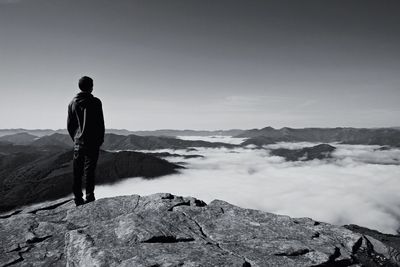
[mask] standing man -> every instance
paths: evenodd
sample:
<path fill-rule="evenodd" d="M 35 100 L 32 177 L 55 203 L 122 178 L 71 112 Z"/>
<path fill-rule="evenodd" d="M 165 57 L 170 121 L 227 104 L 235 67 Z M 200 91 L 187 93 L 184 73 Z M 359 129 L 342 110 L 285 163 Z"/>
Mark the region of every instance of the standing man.
<path fill-rule="evenodd" d="M 84 76 L 79 81 L 79 87 L 81 91 L 73 98 L 68 107 L 68 112 L 67 127 L 69 134 L 74 142 L 73 169 L 74 180 L 73 181 L 73 191 L 76 207 L 95 200 L 94 192 L 95 182 L 95 171 L 99 154 L 99 149 L 104 140 L 105 128 L 101 101 L 92 95 L 93 87 L 93 81 L 90 77 Z M 84 174 L 86 181 L 86 201 L 84 201 L 82 191 L 82 178 Z"/>

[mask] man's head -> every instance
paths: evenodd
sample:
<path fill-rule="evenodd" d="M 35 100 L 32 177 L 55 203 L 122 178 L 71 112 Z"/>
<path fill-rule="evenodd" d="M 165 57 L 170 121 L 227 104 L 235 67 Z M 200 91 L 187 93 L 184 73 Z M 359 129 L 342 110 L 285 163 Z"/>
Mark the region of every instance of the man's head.
<path fill-rule="evenodd" d="M 80 90 L 84 92 L 88 92 L 91 93 L 93 89 L 93 79 L 87 76 L 83 76 L 79 81 L 79 86 Z"/>

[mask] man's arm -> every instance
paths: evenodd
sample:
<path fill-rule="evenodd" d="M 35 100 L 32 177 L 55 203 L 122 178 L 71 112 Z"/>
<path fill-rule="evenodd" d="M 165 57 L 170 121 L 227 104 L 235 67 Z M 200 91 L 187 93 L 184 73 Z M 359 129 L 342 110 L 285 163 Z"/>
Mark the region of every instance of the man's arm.
<path fill-rule="evenodd" d="M 68 112 L 67 125 L 67 129 L 70 136 L 73 141 L 74 141 L 75 133 L 76 133 L 77 125 L 75 114 L 73 114 L 71 104 L 68 107 Z"/>
<path fill-rule="evenodd" d="M 98 141 L 100 141 L 100 145 L 102 145 L 104 141 L 105 129 L 104 118 L 102 106 L 102 103 L 99 99 L 99 126 L 101 133 L 100 138 L 101 136 L 101 140 Z"/>

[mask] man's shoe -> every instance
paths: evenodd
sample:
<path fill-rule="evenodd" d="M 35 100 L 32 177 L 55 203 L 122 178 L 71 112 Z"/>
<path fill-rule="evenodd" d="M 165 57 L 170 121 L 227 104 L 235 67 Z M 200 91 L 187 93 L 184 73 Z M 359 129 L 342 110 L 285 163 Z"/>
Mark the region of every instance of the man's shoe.
<path fill-rule="evenodd" d="M 86 203 L 85 202 L 82 198 L 78 199 L 74 199 L 76 206 L 80 206 Z"/>
<path fill-rule="evenodd" d="M 88 196 L 86 196 L 86 200 L 85 203 L 89 203 L 95 201 L 95 198 L 93 194 L 92 194 Z"/>
<path fill-rule="evenodd" d="M 96 200 L 94 199 L 89 199 L 85 200 L 85 203 L 83 204 L 91 203 L 89 202 L 93 202 Z"/>

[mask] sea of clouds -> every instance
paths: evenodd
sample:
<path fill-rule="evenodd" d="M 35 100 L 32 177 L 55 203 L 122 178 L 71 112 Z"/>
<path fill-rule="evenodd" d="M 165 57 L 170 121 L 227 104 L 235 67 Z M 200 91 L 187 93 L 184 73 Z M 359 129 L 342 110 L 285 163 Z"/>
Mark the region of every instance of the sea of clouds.
<path fill-rule="evenodd" d="M 312 143 L 280 143 L 257 149 L 252 147 L 228 149 L 224 148 L 196 148 L 198 151 L 174 150 L 158 150 L 180 154 L 199 154 L 205 157 L 188 159 L 172 157 L 165 158 L 173 162 L 184 162 L 186 168 L 179 173 L 150 180 L 139 178 L 132 178 L 110 186 L 98 186 L 95 191 L 98 197 L 106 197 L 135 194 L 145 195 L 160 192 L 169 192 L 177 195 L 198 197 L 208 203 L 214 199 L 221 199 L 239 206 L 297 217 L 310 217 L 314 219 L 339 225 L 348 224 L 356 224 L 388 233 L 395 234 L 400 227 L 400 149 L 383 149 L 377 146 L 332 144 L 337 147 L 332 159 L 297 162 L 287 162 L 284 158 L 270 155 L 270 149 L 279 148 L 287 148 L 294 149 L 316 145 Z M 244 140 L 225 137 L 201 137 L 202 140 L 222 141 L 237 144 Z"/>

